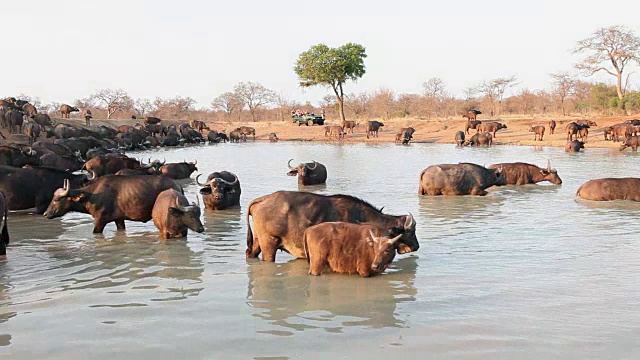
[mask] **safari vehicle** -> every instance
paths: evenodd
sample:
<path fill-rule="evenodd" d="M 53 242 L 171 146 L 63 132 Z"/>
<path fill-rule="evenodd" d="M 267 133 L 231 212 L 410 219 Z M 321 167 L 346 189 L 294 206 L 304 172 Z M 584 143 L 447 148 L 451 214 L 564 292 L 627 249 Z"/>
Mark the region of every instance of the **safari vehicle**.
<path fill-rule="evenodd" d="M 324 115 L 313 114 L 309 114 L 307 115 L 302 115 L 298 116 L 294 115 L 292 117 L 292 122 L 298 124 L 298 126 L 305 124 L 308 126 L 311 126 L 315 124 L 320 125 L 324 125 L 325 118 Z"/>

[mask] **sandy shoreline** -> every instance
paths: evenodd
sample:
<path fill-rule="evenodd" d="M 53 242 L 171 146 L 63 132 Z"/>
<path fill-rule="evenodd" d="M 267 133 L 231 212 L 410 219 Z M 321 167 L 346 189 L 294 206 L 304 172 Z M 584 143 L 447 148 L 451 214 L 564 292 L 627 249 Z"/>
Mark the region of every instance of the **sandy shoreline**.
<path fill-rule="evenodd" d="M 386 142 L 393 143 L 400 127 L 413 126 L 416 130 L 412 143 L 434 143 L 453 144 L 455 133 L 459 130 L 464 130 L 466 120 L 462 118 L 458 119 L 440 119 L 428 120 L 403 118 L 384 121 L 385 126 L 381 128 L 378 138 L 366 138 L 365 131 L 366 120 L 361 120 L 359 125 L 352 134 L 347 134 L 342 142 L 347 143 L 358 143 L 365 142 L 369 143 Z M 487 121 L 498 121 L 507 125 L 507 129 L 498 130 L 493 145 L 545 146 L 564 147 L 567 135 L 565 129 L 567 123 L 583 118 L 575 117 L 555 118 L 557 125 L 555 134 L 549 134 L 548 123 L 551 118 L 539 119 L 517 117 L 485 118 L 480 116 L 478 120 Z M 325 137 L 324 126 L 299 126 L 289 121 L 261 122 L 208 122 L 208 127 L 219 131 L 224 130 L 228 132 L 239 126 L 251 126 L 256 128 L 256 141 L 267 141 L 269 132 L 276 132 L 281 141 L 311 141 L 338 142 L 339 140 Z M 630 116 L 588 118 L 599 125 L 590 130 L 586 148 L 617 148 L 621 144 L 604 140 L 603 131 L 605 127 L 638 117 Z M 114 127 L 125 124 L 132 125 L 141 120 L 94 120 L 91 125 L 106 125 Z M 546 129 L 544 141 L 534 141 L 534 134 L 528 131 L 530 125 L 544 125 Z M 3 143 L 12 142 L 25 143 L 26 137 L 15 134 L 10 134 L 4 129 L 3 133 L 7 138 Z M 62 122 L 79 126 L 84 126 L 84 119 L 53 119 L 57 122 Z M 339 120 L 329 120 L 325 125 L 339 125 Z M 178 124 L 183 122 L 171 120 L 162 122 Z M 471 137 L 476 131 L 471 130 Z"/>

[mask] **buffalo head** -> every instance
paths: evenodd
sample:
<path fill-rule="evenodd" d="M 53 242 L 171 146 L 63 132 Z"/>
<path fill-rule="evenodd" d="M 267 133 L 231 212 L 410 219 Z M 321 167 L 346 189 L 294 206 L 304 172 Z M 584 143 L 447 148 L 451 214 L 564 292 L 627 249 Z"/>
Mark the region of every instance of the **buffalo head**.
<path fill-rule="evenodd" d="M 550 163 L 550 161 L 548 161 L 548 165 L 546 169 L 541 169 L 540 171 L 543 176 L 543 179 L 552 183 L 556 185 L 561 185 L 562 181 L 560 177 L 558 176 L 557 171 L 556 169 L 552 169 Z"/>
<path fill-rule="evenodd" d="M 317 163 L 316 161 L 312 161 L 312 163 L 303 163 L 299 164 L 295 167 L 291 166 L 290 164 L 293 159 L 289 159 L 288 166 L 290 170 L 287 174 L 289 176 L 294 176 L 298 175 L 303 178 L 307 176 L 313 171 L 317 168 Z"/>
<path fill-rule="evenodd" d="M 500 186 L 507 185 L 507 180 L 502 167 L 500 167 L 496 169 L 486 169 L 492 172 L 493 178 L 493 184 L 496 186 Z"/>
<path fill-rule="evenodd" d="M 371 237 L 367 241 L 367 245 L 373 248 L 374 252 L 374 258 L 371 267 L 372 271 L 379 273 L 385 270 L 395 257 L 396 252 L 397 242 L 401 237 L 401 234 L 391 238 L 384 236 L 378 237 L 370 230 L 369 232 Z"/>
<path fill-rule="evenodd" d="M 201 212 L 199 198 L 200 197 L 196 196 L 196 202 L 195 202 L 188 206 L 182 206 L 179 204 L 179 200 L 176 196 L 175 206 L 169 207 L 169 215 L 174 218 L 177 222 L 181 223 L 188 228 L 192 230 L 200 233 L 204 232 L 204 227 L 200 220 Z"/>
<path fill-rule="evenodd" d="M 88 197 L 88 195 L 80 190 L 70 189 L 69 180 L 65 178 L 63 188 L 59 189 L 55 191 L 52 200 L 44 214 L 45 218 L 51 219 L 63 216 L 73 208 L 77 204 L 86 201 Z"/>
<path fill-rule="evenodd" d="M 236 175 L 234 181 L 229 182 L 220 177 L 214 177 L 210 179 L 205 183 L 201 183 L 197 180 L 201 174 L 196 177 L 196 181 L 198 185 L 203 186 L 199 191 L 201 195 L 208 196 L 212 196 L 216 202 L 221 202 L 225 200 L 225 196 L 236 191 L 235 188 L 239 181 Z"/>
<path fill-rule="evenodd" d="M 397 244 L 397 251 L 401 254 L 417 251 L 419 248 L 419 243 L 415 233 L 416 228 L 416 224 L 415 220 L 411 214 L 399 217 L 394 227 L 390 228 L 387 233 L 387 238 L 393 238 L 399 235 L 399 241 Z"/>

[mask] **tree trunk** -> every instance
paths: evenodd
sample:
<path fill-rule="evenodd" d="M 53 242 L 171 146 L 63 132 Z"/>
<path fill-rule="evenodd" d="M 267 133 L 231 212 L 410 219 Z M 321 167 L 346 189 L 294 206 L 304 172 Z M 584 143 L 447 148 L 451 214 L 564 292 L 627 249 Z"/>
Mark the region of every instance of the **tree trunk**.
<path fill-rule="evenodd" d="M 622 89 L 622 72 L 618 72 L 617 79 L 617 86 L 616 88 L 619 99 L 622 100 L 624 96 Z"/>
<path fill-rule="evenodd" d="M 342 123 L 347 119 L 345 119 L 344 110 L 344 96 L 342 86 L 342 84 L 338 83 L 339 84 L 332 85 L 334 91 L 337 99 L 338 112 Z"/>

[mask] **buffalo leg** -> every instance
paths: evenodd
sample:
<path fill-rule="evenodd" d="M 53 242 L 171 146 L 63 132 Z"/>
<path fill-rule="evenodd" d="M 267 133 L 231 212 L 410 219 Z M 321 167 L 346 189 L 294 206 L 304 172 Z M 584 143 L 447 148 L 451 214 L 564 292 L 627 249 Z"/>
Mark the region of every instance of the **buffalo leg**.
<path fill-rule="evenodd" d="M 102 233 L 107 223 L 103 221 L 96 219 L 94 225 L 93 233 L 96 234 Z"/>
<path fill-rule="evenodd" d="M 279 239 L 275 237 L 271 236 L 265 236 L 260 239 L 265 240 L 266 243 L 259 244 L 262 252 L 262 260 L 265 261 L 275 262 L 276 253 L 278 249 Z"/>
<path fill-rule="evenodd" d="M 118 231 L 119 230 L 125 230 L 125 221 L 122 219 L 118 220 L 115 220 L 116 226 Z"/>

